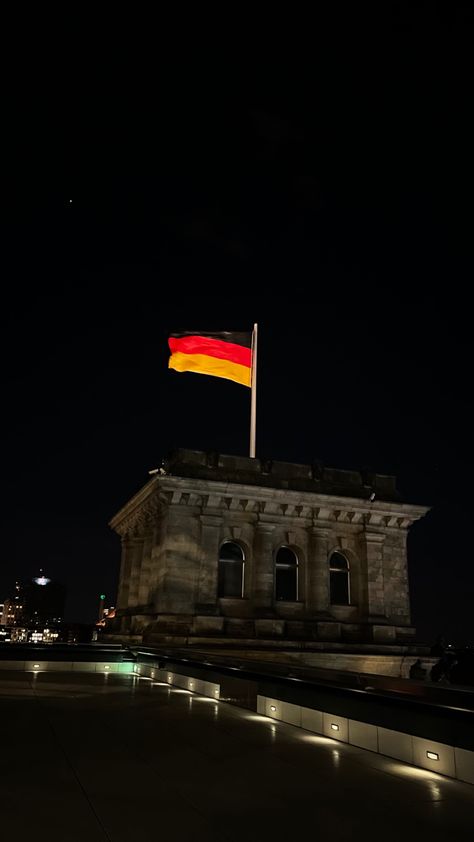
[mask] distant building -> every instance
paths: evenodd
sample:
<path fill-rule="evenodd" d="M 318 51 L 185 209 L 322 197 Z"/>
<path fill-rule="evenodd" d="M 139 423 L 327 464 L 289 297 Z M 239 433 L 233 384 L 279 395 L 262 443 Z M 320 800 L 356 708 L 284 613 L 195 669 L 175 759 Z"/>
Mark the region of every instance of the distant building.
<path fill-rule="evenodd" d="M 109 522 L 123 542 L 117 606 L 114 619 L 105 623 L 111 633 L 141 635 L 145 641 L 189 641 L 198 638 L 304 640 L 342 642 L 405 643 L 414 640 L 415 630 L 411 625 L 406 552 L 407 531 L 412 523 L 426 514 L 427 508 L 402 502 L 396 490 L 395 477 L 331 469 L 316 464 L 312 466 L 180 450 L 165 461 L 164 466 Z"/>
<path fill-rule="evenodd" d="M 26 585 L 16 582 L 14 594 L 6 599 L 0 606 L 0 623 L 2 630 L 0 641 L 16 643 L 33 642 L 40 642 L 49 643 L 61 640 L 64 635 L 62 630 L 63 626 L 65 595 L 65 588 L 59 583 L 53 582 L 40 571 L 40 575 Z"/>
<path fill-rule="evenodd" d="M 40 570 L 40 575 L 23 587 L 23 622 L 27 627 L 42 627 L 54 626 L 63 622 L 64 618 L 64 613 L 66 590 L 63 585 L 48 578 Z"/>
<path fill-rule="evenodd" d="M 39 628 L 32 630 L 25 631 L 26 639 L 28 642 L 39 643 L 49 643 L 60 642 L 65 636 L 62 632 L 52 628 L 44 627 L 46 628 Z"/>
<path fill-rule="evenodd" d="M 0 618 L 0 624 L 7 626 L 17 626 L 22 624 L 24 611 L 24 600 L 23 589 L 20 583 L 16 581 L 14 594 L 11 596 L 6 598 L 3 603 Z"/>

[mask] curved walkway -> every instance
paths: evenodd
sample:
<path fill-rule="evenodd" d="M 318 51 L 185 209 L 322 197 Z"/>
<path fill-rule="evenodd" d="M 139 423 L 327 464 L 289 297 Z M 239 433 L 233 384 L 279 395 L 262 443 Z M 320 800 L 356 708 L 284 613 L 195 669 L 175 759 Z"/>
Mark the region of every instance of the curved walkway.
<path fill-rule="evenodd" d="M 474 823 L 474 787 L 272 721 L 230 705 L 132 676 L 92 674 L 0 672 L 0 730 L 3 761 L 0 774 L 0 798 L 3 835 L 7 838 L 33 838 L 38 842 L 82 842 L 169 839 L 198 842 L 259 842 L 309 838 L 395 842 L 425 839 L 435 842 L 471 840 Z"/>

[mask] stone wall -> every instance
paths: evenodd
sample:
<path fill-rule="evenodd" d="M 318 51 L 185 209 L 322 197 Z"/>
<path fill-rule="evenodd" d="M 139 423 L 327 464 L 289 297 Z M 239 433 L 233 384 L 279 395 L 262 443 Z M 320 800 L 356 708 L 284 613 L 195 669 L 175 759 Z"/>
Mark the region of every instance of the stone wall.
<path fill-rule="evenodd" d="M 218 457 L 214 467 L 200 464 L 207 454 L 179 462 L 180 470 L 172 473 L 162 469 L 110 522 L 122 539 L 122 556 L 115 628 L 135 632 L 147 630 L 155 635 L 214 635 L 249 638 L 394 642 L 414 637 L 410 621 L 406 548 L 407 530 L 412 522 L 425 514 L 427 510 L 394 500 L 394 485 L 384 478 L 388 500 L 378 499 L 371 489 L 377 485 L 376 479 L 368 489 L 349 472 L 349 487 L 343 487 L 333 471 L 329 478 L 331 491 L 350 491 L 354 496 L 322 492 L 322 479 L 306 466 L 294 466 L 277 463 L 273 474 L 257 460 L 239 460 L 230 481 L 230 457 Z M 238 542 L 245 556 L 243 598 L 218 598 L 218 563 L 220 546 L 226 541 Z M 291 547 L 298 559 L 298 599 L 290 603 L 275 600 L 275 555 L 280 546 Z M 330 602 L 329 556 L 336 550 L 344 555 L 349 567 L 350 605 L 335 605 Z M 247 480 L 253 470 L 252 483 L 242 482 L 242 476 Z M 256 462 L 260 463 L 260 474 L 254 470 Z"/>

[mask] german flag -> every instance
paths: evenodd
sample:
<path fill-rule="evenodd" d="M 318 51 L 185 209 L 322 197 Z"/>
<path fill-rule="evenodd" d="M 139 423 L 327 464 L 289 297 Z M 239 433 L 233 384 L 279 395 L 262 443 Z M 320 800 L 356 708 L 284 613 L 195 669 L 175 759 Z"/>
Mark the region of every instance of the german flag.
<path fill-rule="evenodd" d="M 251 388 L 252 347 L 252 333 L 219 332 L 221 333 L 183 332 L 171 334 L 168 341 L 171 352 L 168 367 L 180 372 L 189 371 L 229 379 Z"/>

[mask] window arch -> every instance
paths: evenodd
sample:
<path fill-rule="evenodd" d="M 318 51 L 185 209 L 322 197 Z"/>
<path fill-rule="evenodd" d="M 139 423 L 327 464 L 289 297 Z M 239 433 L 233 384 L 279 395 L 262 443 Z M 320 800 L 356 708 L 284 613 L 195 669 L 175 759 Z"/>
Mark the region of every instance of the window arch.
<path fill-rule="evenodd" d="M 276 601 L 297 601 L 298 597 L 299 581 L 298 583 L 299 563 L 297 554 L 288 546 L 282 546 L 276 551 L 275 562 L 275 597 Z"/>
<path fill-rule="evenodd" d="M 235 542 L 231 541 L 225 541 L 220 547 L 218 567 L 218 596 L 225 598 L 243 598 L 244 582 L 245 555 L 241 546 Z"/>
<path fill-rule="evenodd" d="M 330 603 L 336 605 L 350 605 L 350 572 L 348 559 L 340 551 L 334 551 L 331 555 L 329 560 L 330 582 Z"/>

